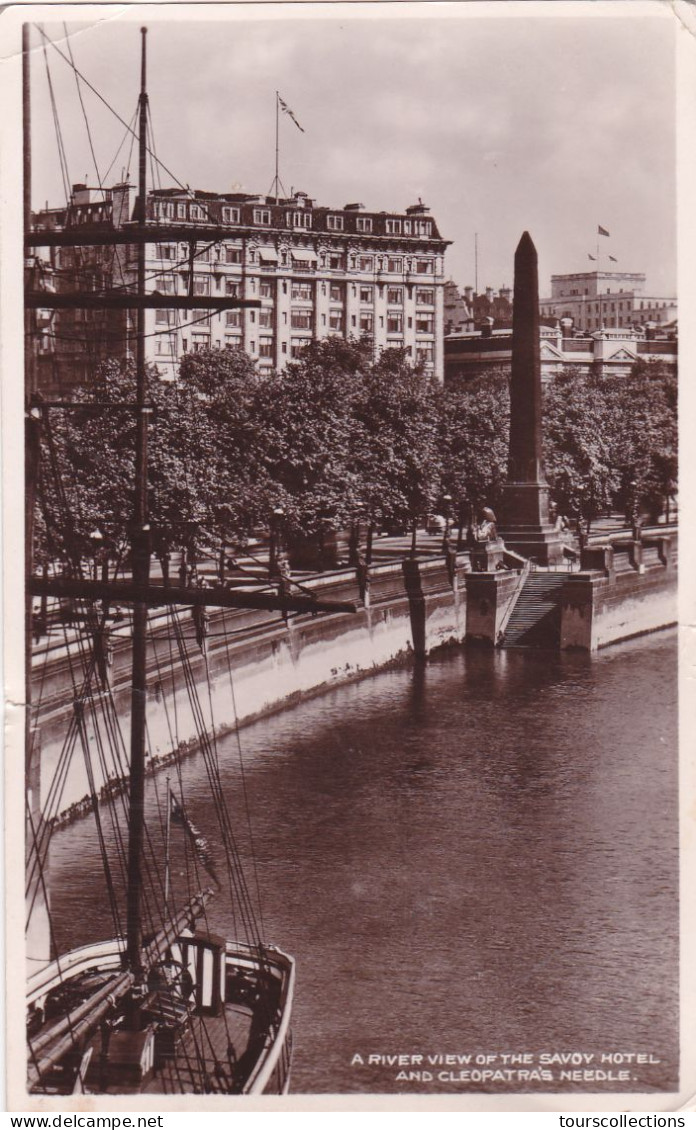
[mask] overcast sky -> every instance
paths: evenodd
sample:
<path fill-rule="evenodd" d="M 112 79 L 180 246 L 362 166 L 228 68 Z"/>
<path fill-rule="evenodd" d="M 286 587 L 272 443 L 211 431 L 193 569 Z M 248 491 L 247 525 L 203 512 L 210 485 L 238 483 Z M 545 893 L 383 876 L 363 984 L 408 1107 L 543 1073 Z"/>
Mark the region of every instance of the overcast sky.
<path fill-rule="evenodd" d="M 148 88 L 158 156 L 191 188 L 269 192 L 274 174 L 276 88 L 306 131 L 302 134 L 287 116 L 281 119 L 281 178 L 286 189 L 301 188 L 320 204 L 339 206 L 358 200 L 373 210 L 402 210 L 420 198 L 429 205 L 444 237 L 453 241 L 445 270 L 462 286 L 474 283 L 474 234 L 479 233 L 479 289 L 511 283 L 514 249 L 523 230 L 529 230 L 539 250 L 542 297 L 551 273 L 592 269 L 599 223 L 612 234 L 601 240 L 601 253 L 615 255 L 622 269 L 646 272 L 651 293 L 670 294 L 675 291 L 675 238 L 674 21 L 656 4 L 654 16 L 622 15 L 633 6 L 614 4 L 612 18 L 595 18 L 593 4 L 570 18 L 530 16 L 531 6 L 519 3 L 491 10 L 477 4 L 414 7 L 387 7 L 391 18 L 364 18 L 366 6 L 332 7 L 332 19 L 319 6 L 286 5 L 293 18 L 267 19 L 271 8 L 235 5 L 229 20 L 162 19 L 162 11 L 133 10 L 125 16 L 113 7 L 99 24 L 68 24 L 75 64 L 129 122 L 136 107 L 139 84 L 140 23 L 148 22 Z M 33 195 L 35 207 L 64 202 L 42 49 L 33 52 Z M 71 180 L 96 181 L 73 76 L 51 48 L 47 49 Z M 124 131 L 87 90 L 84 95 L 101 176 L 114 156 Z M 112 184 L 128 161 L 128 144 L 121 151 L 105 183 Z M 66 51 L 62 26 L 54 23 L 44 29 Z"/>

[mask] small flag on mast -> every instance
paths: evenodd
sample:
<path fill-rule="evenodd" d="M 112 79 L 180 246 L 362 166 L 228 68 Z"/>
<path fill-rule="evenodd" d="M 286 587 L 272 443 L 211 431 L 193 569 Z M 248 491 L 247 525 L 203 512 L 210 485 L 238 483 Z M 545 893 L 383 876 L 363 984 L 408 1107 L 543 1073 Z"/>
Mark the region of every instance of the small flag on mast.
<path fill-rule="evenodd" d="M 284 100 L 277 94 L 279 104 L 284 113 L 288 115 L 301 132 L 305 132 L 304 128 L 298 122 L 293 112 Z"/>
<path fill-rule="evenodd" d="M 588 253 L 588 259 L 594 262 L 595 260 L 596 262 L 596 257 L 595 257 Z"/>
<path fill-rule="evenodd" d="M 618 262 L 617 258 L 614 257 L 610 255 L 608 257 L 610 261 L 617 263 Z"/>
<path fill-rule="evenodd" d="M 604 228 L 600 225 L 598 225 L 598 235 L 603 235 L 601 236 L 609 237 L 610 233 Z"/>

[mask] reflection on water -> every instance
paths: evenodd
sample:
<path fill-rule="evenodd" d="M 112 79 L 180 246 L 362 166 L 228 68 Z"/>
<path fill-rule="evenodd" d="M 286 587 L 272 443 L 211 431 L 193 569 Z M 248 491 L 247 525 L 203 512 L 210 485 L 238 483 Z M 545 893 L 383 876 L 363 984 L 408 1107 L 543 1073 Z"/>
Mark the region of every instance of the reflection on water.
<path fill-rule="evenodd" d="M 677 1053 L 677 911 L 676 636 L 665 633 L 589 656 L 479 651 L 448 653 L 421 669 L 394 670 L 332 692 L 247 728 L 241 736 L 266 937 L 295 955 L 298 964 L 293 1091 L 330 1092 L 676 1089 Z M 490 1083 L 397 1080 L 398 1067 L 367 1064 L 369 1054 L 531 1054 L 584 1051 L 598 1067 L 602 1053 L 653 1055 L 622 1080 Z M 86 821 L 57 835 L 52 858 L 55 918 L 61 946 L 85 940 L 84 891 L 99 866 L 93 829 Z M 183 767 L 191 816 L 213 838 L 215 825 L 200 759 L 195 755 Z M 233 801 L 241 793 L 237 743 L 230 737 L 221 746 L 225 791 Z M 213 912 L 216 929 L 232 930 L 230 908 L 219 898 Z M 239 807 L 242 854 L 251 854 Z"/>

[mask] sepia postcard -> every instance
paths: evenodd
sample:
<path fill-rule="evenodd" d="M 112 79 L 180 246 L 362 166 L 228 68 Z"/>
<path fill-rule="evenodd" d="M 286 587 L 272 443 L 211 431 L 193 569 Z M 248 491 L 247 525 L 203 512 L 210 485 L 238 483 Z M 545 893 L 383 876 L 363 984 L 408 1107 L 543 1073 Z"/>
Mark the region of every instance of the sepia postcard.
<path fill-rule="evenodd" d="M 664 1128 L 694 1103 L 694 652 L 692 451 L 695 259 L 696 8 L 662 1 L 240 3 L 11 4 L 0 13 L 0 175 L 7 1108 L 15 1111 L 650 1111 Z"/>

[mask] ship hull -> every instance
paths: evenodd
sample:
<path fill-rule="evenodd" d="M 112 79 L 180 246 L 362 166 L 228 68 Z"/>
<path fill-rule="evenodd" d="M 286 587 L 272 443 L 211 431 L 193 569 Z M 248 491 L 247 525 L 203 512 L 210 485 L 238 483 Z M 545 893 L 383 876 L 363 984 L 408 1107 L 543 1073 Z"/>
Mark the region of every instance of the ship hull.
<path fill-rule="evenodd" d="M 124 939 L 92 944 L 69 952 L 31 977 L 28 992 L 30 1089 L 33 1093 L 146 1094 L 285 1094 L 289 1087 L 292 1043 L 291 1020 L 295 974 L 293 958 L 272 946 L 255 946 L 188 931 L 178 937 L 148 977 L 138 1023 L 126 1022 L 126 1010 L 116 1002 L 107 1018 L 94 1012 L 94 1025 L 89 1025 L 90 1001 L 109 997 L 110 988 L 123 982 Z M 49 1032 L 69 1011 L 80 1016 L 80 1028 L 72 1024 L 73 1031 L 86 1031 L 46 1069 L 32 1072 L 31 1066 L 50 1060 Z"/>

